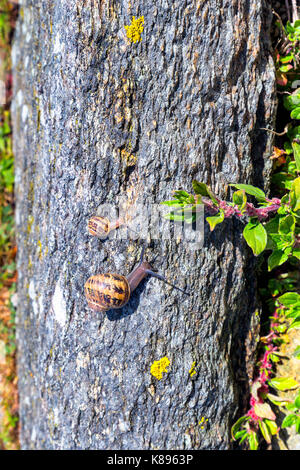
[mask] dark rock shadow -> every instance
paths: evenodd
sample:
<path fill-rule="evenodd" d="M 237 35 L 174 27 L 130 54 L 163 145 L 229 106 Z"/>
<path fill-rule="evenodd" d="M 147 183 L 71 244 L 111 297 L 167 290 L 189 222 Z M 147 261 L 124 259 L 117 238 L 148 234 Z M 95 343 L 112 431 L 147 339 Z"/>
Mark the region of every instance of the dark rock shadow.
<path fill-rule="evenodd" d="M 148 282 L 149 278 L 145 278 L 132 294 L 128 302 L 123 308 L 117 309 L 112 309 L 106 312 L 106 313 L 108 320 L 113 321 L 118 321 L 135 313 L 138 308 L 140 301 L 140 297 L 142 293 L 145 288 L 147 282 Z"/>
<path fill-rule="evenodd" d="M 236 296 L 233 303 L 226 305 L 228 315 L 224 322 L 219 340 L 219 343 L 228 361 L 232 376 L 234 377 L 236 400 L 239 409 L 238 416 L 240 416 L 240 412 L 247 409 L 249 401 L 250 388 L 249 383 L 252 378 L 253 369 L 250 366 L 254 366 L 256 354 L 255 340 L 256 336 L 259 332 L 259 324 L 257 332 L 250 333 L 253 328 L 253 317 L 255 310 L 259 308 L 260 304 L 257 294 L 257 279 L 255 273 L 258 269 L 259 265 L 259 260 L 252 255 L 249 247 L 249 256 L 245 259 L 243 256 L 244 270 L 243 268 L 244 283 L 244 287 L 247 291 L 247 295 L 243 296 Z M 212 245 L 221 251 L 225 241 L 230 240 L 235 250 L 245 254 L 247 251 L 246 243 L 243 237 L 244 221 L 235 218 L 226 220 L 221 224 L 211 233 L 205 233 L 205 246 Z M 233 272 L 228 265 L 227 280 L 225 287 L 225 299 L 229 299 L 230 293 L 234 291 L 234 283 Z M 235 261 L 233 257 L 233 270 Z M 235 407 L 233 413 L 237 412 Z M 249 334 L 252 339 L 249 341 Z M 230 349 L 227 348 L 230 343 Z"/>

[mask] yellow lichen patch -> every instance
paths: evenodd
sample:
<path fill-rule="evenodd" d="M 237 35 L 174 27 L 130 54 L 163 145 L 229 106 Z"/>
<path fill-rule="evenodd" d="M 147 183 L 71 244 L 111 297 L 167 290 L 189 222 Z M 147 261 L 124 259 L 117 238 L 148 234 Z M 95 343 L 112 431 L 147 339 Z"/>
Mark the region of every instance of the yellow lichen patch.
<path fill-rule="evenodd" d="M 170 360 L 166 357 L 164 357 L 159 360 L 154 362 L 151 366 L 151 371 L 150 369 L 151 374 L 159 380 L 161 380 L 163 375 L 163 372 L 168 373 L 167 367 L 170 365 Z"/>
<path fill-rule="evenodd" d="M 196 367 L 196 362 L 195 360 L 192 364 L 191 369 L 189 371 L 190 376 L 192 377 L 194 377 L 192 376 L 196 374 L 195 365 Z"/>
<path fill-rule="evenodd" d="M 205 417 L 202 417 L 198 424 L 199 424 L 200 428 L 203 429 L 204 429 L 204 424 L 208 422 L 208 419 L 205 419 Z"/>
<path fill-rule="evenodd" d="M 38 240 L 37 244 L 38 246 L 38 256 L 40 260 L 41 260 L 43 256 L 42 249 L 42 244 L 41 240 Z"/>
<path fill-rule="evenodd" d="M 136 164 L 137 160 L 137 156 L 134 155 L 124 149 L 122 149 L 121 152 L 121 156 L 122 160 L 126 162 L 126 166 L 133 166 Z"/>
<path fill-rule="evenodd" d="M 132 42 L 134 43 L 142 41 L 141 40 L 141 33 L 143 32 L 144 26 L 144 16 L 142 16 L 136 19 L 133 15 L 131 24 L 125 26 L 127 38 Z"/>
<path fill-rule="evenodd" d="M 34 218 L 31 214 L 28 218 L 27 225 L 27 234 L 29 235 L 31 232 L 32 227 L 34 220 Z"/>

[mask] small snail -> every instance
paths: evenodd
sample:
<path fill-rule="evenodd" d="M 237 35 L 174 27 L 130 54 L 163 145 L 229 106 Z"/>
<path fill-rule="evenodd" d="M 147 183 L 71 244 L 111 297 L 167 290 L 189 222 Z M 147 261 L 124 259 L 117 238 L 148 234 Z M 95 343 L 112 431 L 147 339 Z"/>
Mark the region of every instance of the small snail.
<path fill-rule="evenodd" d="M 89 219 L 88 226 L 88 230 L 91 235 L 101 237 L 106 237 L 112 230 L 116 229 L 125 223 L 122 219 L 117 219 L 116 221 L 112 222 L 106 217 L 96 216 L 94 216 Z"/>
<path fill-rule="evenodd" d="M 148 275 L 155 277 L 163 281 L 187 295 L 191 295 L 189 293 L 171 283 L 161 275 L 153 271 L 151 265 L 145 260 L 143 260 L 144 253 L 144 249 L 143 247 L 141 258 L 139 263 L 127 277 L 117 274 L 108 273 L 91 276 L 86 282 L 84 288 L 87 301 L 90 308 L 96 311 L 103 312 L 113 309 L 117 309 L 123 307 L 128 301 L 132 292 L 136 289 L 140 282 Z"/>

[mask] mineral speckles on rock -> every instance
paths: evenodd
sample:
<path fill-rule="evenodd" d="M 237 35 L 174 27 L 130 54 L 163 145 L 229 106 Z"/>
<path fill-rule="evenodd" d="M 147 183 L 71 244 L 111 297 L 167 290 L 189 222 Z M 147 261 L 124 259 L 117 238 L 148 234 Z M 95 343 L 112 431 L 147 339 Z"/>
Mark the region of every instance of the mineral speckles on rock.
<path fill-rule="evenodd" d="M 57 281 L 52 301 L 52 306 L 54 314 L 56 320 L 60 325 L 62 327 L 65 325 L 66 321 L 66 304 L 63 291 L 61 286 L 60 284 L 60 280 Z"/>
<path fill-rule="evenodd" d="M 81 351 L 80 353 L 79 351 L 76 361 L 76 369 L 79 373 L 81 368 L 85 369 L 89 366 L 90 362 L 90 357 L 89 353 L 85 353 Z"/>
<path fill-rule="evenodd" d="M 28 293 L 32 303 L 32 308 L 35 316 L 38 316 L 39 312 L 39 306 L 37 300 L 37 295 L 35 289 L 34 281 L 32 279 L 29 284 Z"/>

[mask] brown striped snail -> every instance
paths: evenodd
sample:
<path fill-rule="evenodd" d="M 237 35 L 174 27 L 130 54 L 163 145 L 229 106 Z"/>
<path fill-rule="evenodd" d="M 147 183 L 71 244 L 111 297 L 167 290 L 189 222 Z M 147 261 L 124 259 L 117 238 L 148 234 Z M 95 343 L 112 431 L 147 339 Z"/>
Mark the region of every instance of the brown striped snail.
<path fill-rule="evenodd" d="M 103 238 L 108 236 L 111 231 L 116 229 L 118 228 L 125 223 L 122 219 L 118 219 L 112 222 L 106 217 L 96 216 L 94 216 L 89 219 L 88 224 L 88 230 L 91 235 Z"/>
<path fill-rule="evenodd" d="M 191 295 L 190 294 L 167 280 L 160 274 L 153 271 L 151 265 L 145 260 L 143 260 L 144 254 L 144 247 L 143 249 L 139 264 L 134 269 L 127 277 L 117 274 L 108 273 L 91 276 L 86 282 L 84 288 L 87 301 L 90 308 L 96 311 L 103 312 L 113 309 L 121 308 L 126 305 L 132 293 L 144 278 L 149 275 L 157 278 L 177 289 L 187 295 Z"/>

